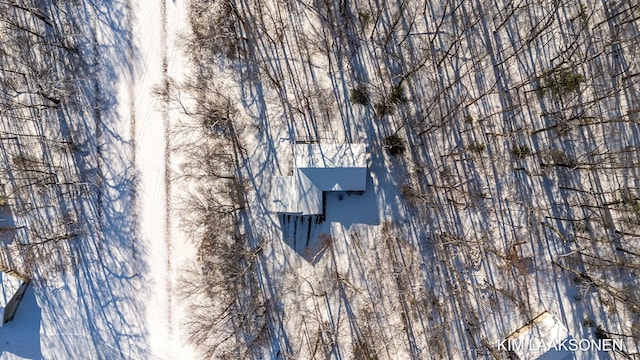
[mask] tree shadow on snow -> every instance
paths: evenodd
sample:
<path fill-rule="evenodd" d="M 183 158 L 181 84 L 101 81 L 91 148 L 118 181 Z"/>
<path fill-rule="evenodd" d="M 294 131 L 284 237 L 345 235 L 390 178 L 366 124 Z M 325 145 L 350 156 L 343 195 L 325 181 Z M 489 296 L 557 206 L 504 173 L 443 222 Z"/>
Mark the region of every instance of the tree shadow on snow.
<path fill-rule="evenodd" d="M 82 178 L 88 183 L 87 193 L 77 201 L 78 225 L 79 235 L 66 245 L 72 268 L 38 284 L 35 289 L 42 308 L 43 318 L 41 343 L 44 355 L 32 357 L 124 359 L 155 358 L 148 351 L 145 305 L 146 287 L 141 275 L 146 273 L 146 250 L 138 240 L 136 212 L 136 180 L 133 142 L 121 134 L 129 134 L 129 119 L 123 119 L 118 113 L 118 85 L 131 80 L 135 66 L 128 3 L 115 1 L 104 1 L 77 6 L 66 4 L 64 11 L 75 14 L 72 18 L 85 20 L 81 26 L 86 37 L 82 55 L 91 80 L 82 82 L 81 91 L 76 95 L 78 104 L 84 104 L 84 119 L 74 119 L 67 124 L 73 128 L 78 146 L 74 159 Z"/>
<path fill-rule="evenodd" d="M 376 193 L 372 177 L 368 173 L 366 192 L 349 192 L 345 191 L 325 192 L 323 196 L 325 215 L 278 214 L 279 225 L 282 232 L 283 241 L 300 256 L 310 263 L 315 265 L 321 258 L 333 240 L 330 234 L 331 223 L 338 223 L 347 228 L 354 224 L 380 225 L 380 221 Z"/>

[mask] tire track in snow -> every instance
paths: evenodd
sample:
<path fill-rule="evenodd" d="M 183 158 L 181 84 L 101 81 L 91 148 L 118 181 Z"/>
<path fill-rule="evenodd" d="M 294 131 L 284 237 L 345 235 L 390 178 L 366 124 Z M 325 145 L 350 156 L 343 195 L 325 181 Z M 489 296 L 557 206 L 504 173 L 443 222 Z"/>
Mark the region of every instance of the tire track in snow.
<path fill-rule="evenodd" d="M 103 129 L 104 125 L 102 121 L 102 113 L 100 107 L 100 103 L 102 98 L 100 85 L 95 75 L 94 75 L 92 87 L 94 97 L 92 100 L 94 103 L 92 112 L 95 129 L 95 139 L 96 143 L 95 150 L 96 172 L 97 180 L 100 184 L 96 188 L 97 234 L 100 243 L 104 243 L 103 228 L 103 198 L 102 185 L 104 177 L 104 168 L 102 156 Z M 99 45 L 97 32 L 98 26 L 97 18 L 95 14 L 95 10 L 91 11 L 91 31 L 92 51 L 91 55 L 92 66 L 98 67 L 101 61 L 99 55 Z"/>
<path fill-rule="evenodd" d="M 135 188 L 141 191 L 136 209 L 141 212 L 140 233 L 141 239 L 148 241 L 149 260 L 147 277 L 153 280 L 153 299 L 148 303 L 147 316 L 155 317 L 147 331 L 153 334 L 151 347 L 166 358 L 171 358 L 173 340 L 175 335 L 174 325 L 172 270 L 173 265 L 171 244 L 170 207 L 171 196 L 170 189 L 170 146 L 168 134 L 170 124 L 168 98 L 162 94 L 168 88 L 168 62 L 167 58 L 168 18 L 165 1 L 128 0 L 132 6 L 131 11 L 133 27 L 137 40 L 133 48 L 133 58 L 137 60 L 133 67 L 132 86 L 128 91 L 132 94 L 132 135 L 136 140 L 139 162 L 135 165 L 139 178 Z M 166 143 L 156 150 L 155 145 L 159 145 L 160 135 Z M 161 124 L 154 122 L 159 116 Z M 150 39 L 149 34 L 158 34 Z"/>
<path fill-rule="evenodd" d="M 135 89 L 135 50 L 132 37 L 129 37 L 126 46 L 127 57 L 128 61 L 127 68 L 128 83 L 127 90 L 127 94 L 129 101 L 128 107 L 129 113 L 129 134 L 130 158 L 131 168 L 134 169 L 132 175 L 133 189 L 130 194 L 132 209 L 136 209 L 132 213 L 133 218 L 131 223 L 135 224 L 133 230 L 135 239 L 139 239 L 139 228 L 137 212 L 138 206 L 138 182 L 139 180 L 137 171 L 138 167 L 137 160 L 136 128 Z M 132 0 L 127 0 L 125 7 L 125 18 L 126 28 L 129 34 L 134 35 L 133 23 Z M 136 241 L 132 242 L 133 259 L 139 259 L 139 250 Z M 134 267 L 136 274 L 140 274 L 141 270 L 138 261 L 134 261 Z"/>
<path fill-rule="evenodd" d="M 170 340 L 173 338 L 174 331 L 173 326 L 174 321 L 172 296 L 173 292 L 172 275 L 173 272 L 172 251 L 171 205 L 172 196 L 171 187 L 171 169 L 170 134 L 169 97 L 168 58 L 167 39 L 168 41 L 167 16 L 167 8 L 166 0 L 161 0 L 161 49 L 162 71 L 162 92 L 163 96 L 162 109 L 162 115 L 164 138 L 165 142 L 164 151 L 164 173 L 165 207 L 165 242 L 167 259 L 166 264 L 167 269 L 165 284 L 167 295 L 167 301 L 168 333 Z"/>

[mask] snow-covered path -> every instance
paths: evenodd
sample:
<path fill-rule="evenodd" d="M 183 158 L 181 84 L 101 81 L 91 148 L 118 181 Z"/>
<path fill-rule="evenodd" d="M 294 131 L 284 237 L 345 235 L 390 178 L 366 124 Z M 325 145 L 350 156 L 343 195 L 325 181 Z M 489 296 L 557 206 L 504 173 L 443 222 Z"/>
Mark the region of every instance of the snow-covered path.
<path fill-rule="evenodd" d="M 148 328 L 156 333 L 150 333 L 150 346 L 161 353 L 168 354 L 172 330 L 171 307 L 171 283 L 169 275 L 170 249 L 168 242 L 166 219 L 166 200 L 165 139 L 164 135 L 165 123 L 161 99 L 153 93 L 153 88 L 161 85 L 163 74 L 163 63 L 162 54 L 166 46 L 162 34 L 165 29 L 160 1 L 141 1 L 134 5 L 136 17 L 133 29 L 134 43 L 138 50 L 140 64 L 136 67 L 133 82 L 128 86 L 133 86 L 132 111 L 130 118 L 134 129 L 136 158 L 136 167 L 138 175 L 138 201 L 140 241 L 148 244 L 149 253 L 148 260 L 148 277 L 150 292 L 147 312 Z"/>
<path fill-rule="evenodd" d="M 180 78 L 184 69 L 182 56 L 177 45 L 178 35 L 184 33 L 183 27 L 187 25 L 183 2 L 161 0 L 151 1 L 138 0 L 132 5 L 134 46 L 139 57 L 132 81 L 133 93 L 130 117 L 135 138 L 135 162 L 138 178 L 139 237 L 148 249 L 148 280 L 150 295 L 147 304 L 147 328 L 149 332 L 149 344 L 153 352 L 164 358 L 192 358 L 192 354 L 183 345 L 180 332 L 180 310 L 174 284 L 177 280 L 178 273 L 176 269 L 181 266 L 181 256 L 188 252 L 184 247 L 171 210 L 172 196 L 170 140 L 170 130 L 172 119 L 180 115 L 171 109 L 159 93 L 167 87 L 169 77 Z"/>

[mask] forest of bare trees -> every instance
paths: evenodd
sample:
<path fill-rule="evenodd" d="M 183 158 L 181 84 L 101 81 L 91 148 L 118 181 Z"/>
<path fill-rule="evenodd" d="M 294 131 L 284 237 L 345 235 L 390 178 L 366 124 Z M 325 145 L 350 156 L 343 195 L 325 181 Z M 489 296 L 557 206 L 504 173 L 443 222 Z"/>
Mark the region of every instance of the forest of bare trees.
<path fill-rule="evenodd" d="M 96 142 L 93 134 L 96 130 L 95 118 L 99 109 L 91 74 L 95 67 L 90 56 L 91 32 L 86 30 L 90 22 L 87 12 L 79 4 L 50 1 L 27 1 L 10 0 L 0 2 L 0 86 L 2 90 L 0 97 L 0 149 L 1 163 L 0 178 L 1 230 L 10 234 L 0 257 L 0 262 L 37 280 L 45 279 L 50 271 L 55 273 L 74 263 L 68 247 L 82 230 L 78 218 L 85 215 L 82 208 L 95 197 L 95 185 L 99 181 L 96 171 Z"/>
<path fill-rule="evenodd" d="M 606 355 L 616 359 L 636 358 L 640 350 L 640 94 L 640 1 L 547 0 L 492 1 L 360 0 L 214 0 L 189 2 L 190 33 L 184 35 L 184 49 L 192 63 L 187 81 L 162 87 L 158 92 L 186 114 L 170 135 L 172 149 L 182 161 L 176 180 L 184 183 L 186 196 L 172 205 L 182 214 L 181 224 L 198 247 L 198 262 L 185 273 L 180 289 L 189 309 L 185 332 L 204 358 L 413 358 L 509 358 L 496 347 L 499 341 L 546 310 L 556 313 L 575 338 L 609 338 L 622 341 L 623 350 Z M 42 283 L 78 262 L 75 240 L 83 234 L 100 239 L 104 219 L 119 220 L 112 232 L 136 231 L 132 211 L 105 206 L 121 191 L 127 200 L 136 200 L 133 174 L 112 175 L 102 148 L 111 132 L 115 77 L 100 51 L 111 51 L 115 62 L 127 60 L 126 39 L 117 38 L 122 13 L 97 14 L 89 2 L 49 0 L 0 0 L 0 265 Z M 288 248 L 275 217 L 267 211 L 271 179 L 290 170 L 290 160 L 280 154 L 298 139 L 323 142 L 329 133 L 334 142 L 366 142 L 379 217 L 378 224 L 324 223 L 316 262 L 306 262 Z M 112 49 L 99 48 L 96 27 L 113 27 Z"/>
<path fill-rule="evenodd" d="M 623 340 L 626 350 L 610 355 L 614 358 L 637 357 L 640 334 L 640 310 L 637 305 L 640 274 L 640 157 L 638 40 L 640 3 L 636 1 L 444 1 L 404 0 L 395 2 L 357 1 L 219 0 L 189 3 L 192 35 L 186 48 L 194 63 L 193 79 L 181 88 L 198 99 L 196 110 L 187 110 L 201 127 L 202 143 L 188 149 L 189 177 L 197 181 L 185 217 L 199 246 L 200 262 L 188 280 L 187 299 L 198 296 L 189 328 L 190 339 L 207 357 L 276 358 L 507 358 L 510 354 L 498 352 L 497 342 L 544 310 L 565 311 L 569 330 L 577 337 L 608 337 Z M 307 278 L 302 268 L 262 255 L 279 242 L 277 231 L 256 233 L 258 219 L 266 215 L 259 200 L 268 177 L 277 173 L 276 155 L 270 153 L 281 136 L 319 138 L 323 131 L 337 132 L 339 139 L 352 143 L 365 137 L 371 149 L 372 170 L 386 195 L 401 194 L 399 202 L 382 203 L 407 214 L 401 222 L 384 219 L 377 229 L 352 230 L 346 239 L 330 241 L 326 264 Z M 260 137 L 263 147 L 251 148 L 246 135 Z M 268 152 L 263 163 L 255 165 L 256 149 Z M 343 326 L 334 306 L 346 313 Z M 395 143 L 402 151 L 388 153 Z M 343 262 L 358 264 L 344 269 Z"/>

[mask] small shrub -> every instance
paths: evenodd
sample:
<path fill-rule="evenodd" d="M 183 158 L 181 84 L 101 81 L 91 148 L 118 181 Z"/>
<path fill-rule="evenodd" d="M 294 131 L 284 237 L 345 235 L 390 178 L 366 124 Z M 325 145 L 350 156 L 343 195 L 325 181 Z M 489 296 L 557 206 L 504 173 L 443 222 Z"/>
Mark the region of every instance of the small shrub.
<path fill-rule="evenodd" d="M 521 159 L 528 156 L 532 153 L 530 149 L 527 145 L 514 145 L 511 150 L 512 155 L 519 159 Z"/>
<path fill-rule="evenodd" d="M 360 25 L 363 30 L 367 28 L 371 23 L 372 19 L 371 12 L 367 11 L 359 11 L 358 14 L 358 19 L 360 23 Z"/>
<path fill-rule="evenodd" d="M 393 104 L 388 102 L 384 100 L 382 100 L 382 101 L 375 104 L 374 107 L 375 112 L 378 117 L 381 118 L 388 115 L 392 115 L 395 111 L 395 108 Z"/>
<path fill-rule="evenodd" d="M 585 272 L 583 272 L 579 274 L 575 276 L 574 275 L 573 281 L 576 285 L 581 286 L 590 286 L 594 283 L 592 278 Z"/>
<path fill-rule="evenodd" d="M 398 134 L 394 134 L 389 136 L 384 139 L 384 144 L 390 153 L 395 156 L 403 154 L 406 150 L 405 142 Z"/>
<path fill-rule="evenodd" d="M 397 85 L 393 87 L 393 88 L 388 101 L 394 104 L 399 104 L 406 103 L 408 100 L 404 94 L 404 90 L 402 86 L 401 85 Z"/>
<path fill-rule="evenodd" d="M 474 191 L 470 191 L 469 194 L 470 198 L 475 201 L 479 201 L 481 200 L 488 199 L 489 197 L 486 193 L 480 190 L 476 190 Z"/>
<path fill-rule="evenodd" d="M 470 115 L 466 115 L 463 119 L 466 124 L 472 124 L 474 120 L 473 116 Z"/>
<path fill-rule="evenodd" d="M 373 348 L 367 341 L 362 339 L 359 339 L 354 342 L 353 346 L 352 353 L 354 359 L 373 360 L 377 360 L 378 358 Z"/>
<path fill-rule="evenodd" d="M 544 81 L 546 88 L 550 89 L 553 94 L 557 96 L 560 96 L 574 92 L 578 90 L 581 83 L 585 81 L 584 76 L 581 74 L 573 72 L 569 70 L 557 70 L 555 71 L 548 71 L 545 75 Z"/>
<path fill-rule="evenodd" d="M 553 163 L 553 165 L 574 168 L 577 164 L 577 162 L 573 159 L 569 158 L 567 154 L 562 151 L 557 149 L 553 149 L 550 153 L 550 156 Z"/>
<path fill-rule="evenodd" d="M 332 246 L 333 242 L 333 239 L 331 235 L 326 233 L 321 233 L 318 239 L 319 247 L 320 249 L 324 248 L 328 248 Z"/>
<path fill-rule="evenodd" d="M 598 339 L 602 340 L 606 339 L 609 339 L 609 335 L 608 334 L 601 325 L 598 325 L 594 334 L 597 340 Z"/>
<path fill-rule="evenodd" d="M 472 143 L 467 147 L 469 151 L 470 151 L 476 154 L 481 154 L 485 151 L 486 147 L 487 146 L 483 143 L 475 142 L 473 143 Z"/>
<path fill-rule="evenodd" d="M 640 200 L 630 188 L 625 188 L 621 190 L 621 199 L 623 204 L 629 207 L 630 207 L 631 211 L 640 214 Z"/>
<path fill-rule="evenodd" d="M 401 188 L 401 192 L 404 197 L 409 198 L 416 198 L 420 196 L 419 192 L 415 189 L 409 184 L 403 184 Z"/>
<path fill-rule="evenodd" d="M 577 221 L 573 222 L 573 228 L 575 232 L 584 233 L 588 232 L 589 231 L 589 227 L 587 222 L 585 221 Z"/>
<path fill-rule="evenodd" d="M 369 94 L 367 88 L 363 86 L 359 86 L 350 90 L 350 100 L 352 104 L 368 105 L 370 102 Z"/>
<path fill-rule="evenodd" d="M 555 131 L 559 136 L 564 136 L 568 135 L 571 131 L 571 127 L 568 123 L 564 122 L 560 122 L 556 124 Z"/>
<path fill-rule="evenodd" d="M 14 155 L 12 158 L 14 166 L 19 169 L 23 170 L 27 170 L 31 169 L 40 164 L 42 163 L 37 160 L 37 159 L 29 155 Z"/>
<path fill-rule="evenodd" d="M 592 320 L 588 318 L 586 318 L 583 323 L 584 326 L 590 328 L 594 327 L 594 324 Z"/>

